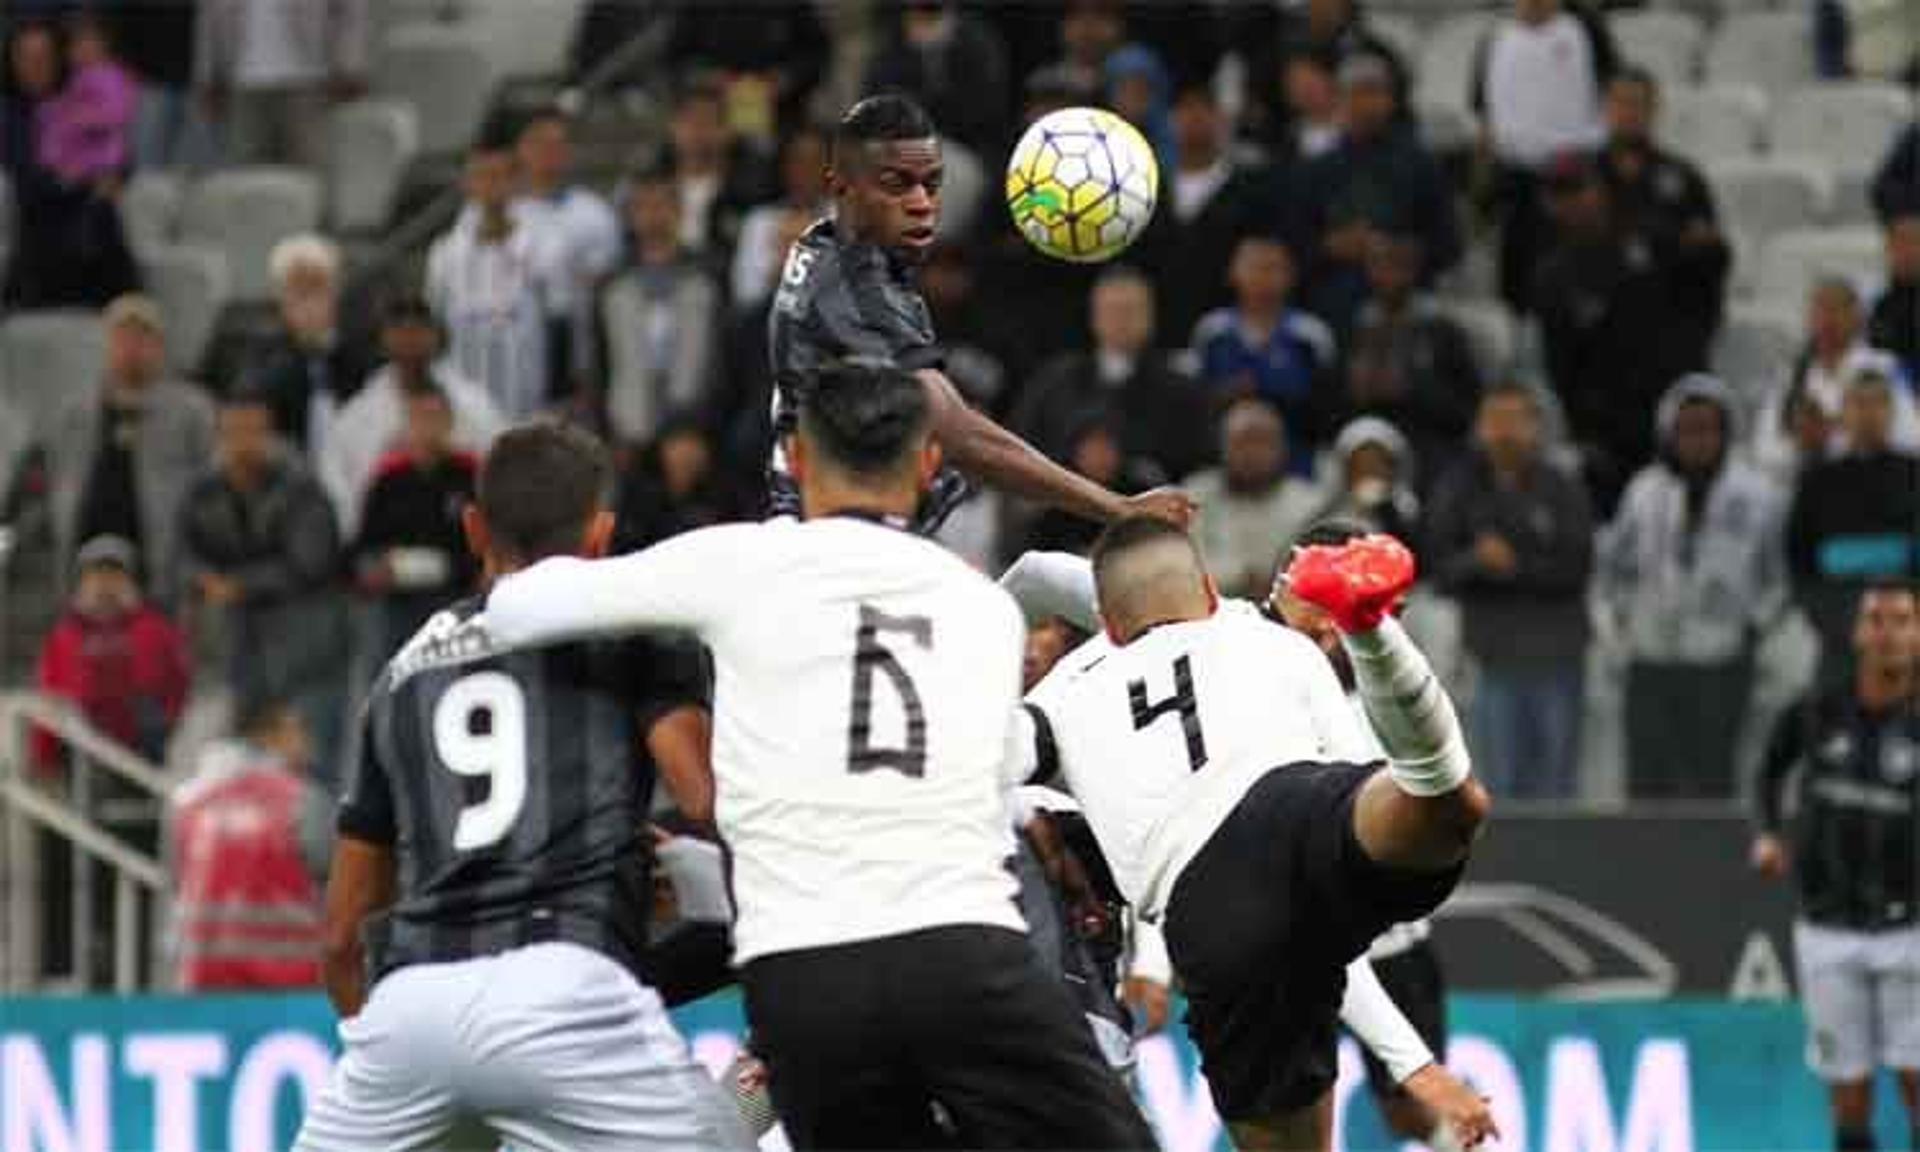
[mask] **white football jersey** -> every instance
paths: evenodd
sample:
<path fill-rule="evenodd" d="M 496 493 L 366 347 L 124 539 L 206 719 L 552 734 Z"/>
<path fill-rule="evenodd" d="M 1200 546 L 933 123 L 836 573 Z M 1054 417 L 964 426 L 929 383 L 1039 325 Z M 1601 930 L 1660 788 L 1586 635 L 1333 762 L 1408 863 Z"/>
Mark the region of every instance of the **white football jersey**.
<path fill-rule="evenodd" d="M 1349 708 L 1327 659 L 1308 639 L 1270 622 L 1244 601 L 1225 601 L 1209 619 L 1158 626 L 1123 647 L 1097 636 L 1064 658 L 1028 696 L 1033 737 L 1028 763 L 1042 772 L 1056 763 L 1080 803 L 1125 896 L 1143 916 L 1158 918 L 1181 871 L 1262 775 L 1285 764 L 1339 760 L 1353 747 Z"/>
<path fill-rule="evenodd" d="M 551 559 L 499 582 L 487 603 L 487 627 L 511 645 L 649 628 L 689 629 L 712 650 L 715 669 L 713 754 L 718 828 L 734 852 L 736 961 L 962 923 L 1023 928 L 1012 874 L 1002 865 L 1013 853 L 1008 771 L 1017 734 L 1024 627 L 1008 594 L 936 544 L 863 519 L 837 517 L 721 526 L 683 535 L 640 553 L 605 561 Z"/>

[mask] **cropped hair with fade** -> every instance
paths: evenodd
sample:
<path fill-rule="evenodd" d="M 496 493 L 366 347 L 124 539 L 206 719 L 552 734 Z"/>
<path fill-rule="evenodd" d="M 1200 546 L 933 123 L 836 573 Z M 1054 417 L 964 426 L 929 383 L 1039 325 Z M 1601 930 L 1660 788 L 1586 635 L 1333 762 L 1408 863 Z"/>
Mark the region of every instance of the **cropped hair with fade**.
<path fill-rule="evenodd" d="M 516 426 L 500 436 L 489 451 L 478 478 L 478 504 L 493 540 L 517 559 L 528 563 L 577 550 L 590 519 L 604 505 L 613 475 L 608 455 L 598 440 L 580 428 L 551 420 Z"/>
<path fill-rule="evenodd" d="M 1114 560 L 1139 548 L 1158 543 L 1177 543 L 1198 557 L 1198 548 L 1186 530 L 1166 520 L 1146 515 L 1131 515 L 1111 523 L 1095 541 L 1089 554 L 1092 566 L 1097 576 Z"/>
<path fill-rule="evenodd" d="M 836 163 L 842 163 L 849 150 L 871 143 L 922 139 L 937 136 L 937 129 L 929 113 L 915 99 L 900 93 L 888 92 L 867 97 L 854 104 L 835 125 L 831 138 L 832 157 Z"/>
<path fill-rule="evenodd" d="M 799 427 L 833 464 L 857 476 L 884 475 L 902 464 L 908 451 L 931 425 L 931 409 L 924 384 L 910 372 L 883 358 L 853 357 L 825 364 L 799 392 Z"/>

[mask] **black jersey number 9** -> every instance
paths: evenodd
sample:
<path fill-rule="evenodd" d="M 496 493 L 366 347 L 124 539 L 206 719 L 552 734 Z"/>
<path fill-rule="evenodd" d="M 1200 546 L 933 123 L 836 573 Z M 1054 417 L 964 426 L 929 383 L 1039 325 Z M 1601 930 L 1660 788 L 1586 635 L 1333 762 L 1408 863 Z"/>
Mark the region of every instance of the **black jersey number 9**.
<path fill-rule="evenodd" d="M 925 711 L 920 693 L 904 666 L 881 638 L 888 634 L 899 634 L 922 649 L 932 648 L 932 622 L 927 616 L 893 616 L 867 605 L 860 605 L 854 660 L 848 742 L 848 772 L 858 774 L 888 768 L 915 779 L 924 776 L 927 744 Z M 872 714 L 876 672 L 884 676 L 899 699 L 905 722 L 906 745 L 898 748 L 878 747 L 872 741 Z"/>
<path fill-rule="evenodd" d="M 1130 681 L 1129 696 L 1135 731 L 1144 730 L 1166 714 L 1177 712 L 1181 720 L 1191 770 L 1196 772 L 1207 764 L 1208 757 L 1198 709 L 1189 656 L 1184 653 L 1173 661 L 1174 694 L 1149 703 L 1145 678 Z"/>

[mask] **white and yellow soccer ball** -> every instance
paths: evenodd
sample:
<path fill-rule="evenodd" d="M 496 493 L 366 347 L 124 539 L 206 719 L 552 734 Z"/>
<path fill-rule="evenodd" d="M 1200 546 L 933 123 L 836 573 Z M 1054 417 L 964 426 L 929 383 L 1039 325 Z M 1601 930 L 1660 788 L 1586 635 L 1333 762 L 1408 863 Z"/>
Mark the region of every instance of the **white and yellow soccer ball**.
<path fill-rule="evenodd" d="M 1096 263 L 1116 257 L 1141 235 L 1153 215 L 1159 187 L 1159 168 L 1151 146 L 1131 124 L 1112 112 L 1100 108 L 1074 107 L 1055 111 L 1033 122 L 1012 151 L 1006 172 L 1006 199 L 1015 226 L 1036 249 L 1049 256 L 1076 263 Z"/>

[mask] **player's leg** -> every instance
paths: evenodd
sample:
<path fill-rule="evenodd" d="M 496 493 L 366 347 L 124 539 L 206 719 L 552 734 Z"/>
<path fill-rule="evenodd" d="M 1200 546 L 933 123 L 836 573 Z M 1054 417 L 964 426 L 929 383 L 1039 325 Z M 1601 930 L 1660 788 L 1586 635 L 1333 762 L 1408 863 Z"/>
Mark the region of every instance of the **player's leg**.
<path fill-rule="evenodd" d="M 1876 1030 L 1878 1041 L 1877 1064 L 1892 1071 L 1912 1133 L 1920 1138 L 1920 928 L 1908 928 L 1876 933 L 1872 939 Z M 1920 1139 L 1911 1144 L 1920 1151 Z"/>
<path fill-rule="evenodd" d="M 702 1148 L 751 1150 L 754 1146 L 733 1104 L 691 1056 L 656 995 L 612 959 L 580 946 L 558 943 L 520 949 L 491 959 L 486 990 L 464 1017 L 463 1047 L 470 1055 L 460 1079 L 461 1098 L 519 1152 L 602 1152 Z"/>
<path fill-rule="evenodd" d="M 403 969 L 382 979 L 359 1014 L 338 1026 L 343 1049 L 321 1094 L 308 1105 L 294 1146 L 295 1152 L 355 1152 L 371 1148 L 415 1148 L 443 1146 L 453 1132 L 458 1116 L 454 1084 L 455 1018 L 476 990 L 459 965 L 433 965 Z"/>
<path fill-rule="evenodd" d="M 786 1136 L 795 1149 L 889 1149 L 945 1147 L 950 1141 L 935 1123 L 929 1089 L 908 1064 L 897 1034 L 903 1029 L 890 1007 L 893 989 L 888 976 L 892 941 L 880 940 L 780 954 L 754 959 L 743 969 L 742 980 L 755 1051 L 768 1066 L 770 1092 Z"/>
<path fill-rule="evenodd" d="M 962 1147 L 1143 1150 L 1157 1147 L 1153 1133 L 1117 1073 L 1096 1046 L 1085 1017 L 1071 1001 L 1057 971 L 1041 963 L 1022 934 L 995 927 L 963 926 L 911 934 L 912 949 L 900 971 L 910 974 L 899 1002 L 900 1017 L 913 1043 L 913 1061 L 952 1120 Z"/>
<path fill-rule="evenodd" d="M 1795 951 L 1801 978 L 1802 1004 L 1808 1027 L 1807 1061 L 1811 1070 L 1827 1085 L 1836 1147 L 1844 1152 L 1859 1152 L 1873 1147 L 1871 1123 L 1874 1056 L 1875 1007 L 1862 934 L 1834 930 L 1802 922 L 1795 927 Z"/>
<path fill-rule="evenodd" d="M 1229 1136 L 1237 1152 L 1323 1152 L 1332 1146 L 1332 1098 L 1329 1090 L 1311 1105 L 1257 1120 L 1232 1121 L 1228 1123 Z"/>

